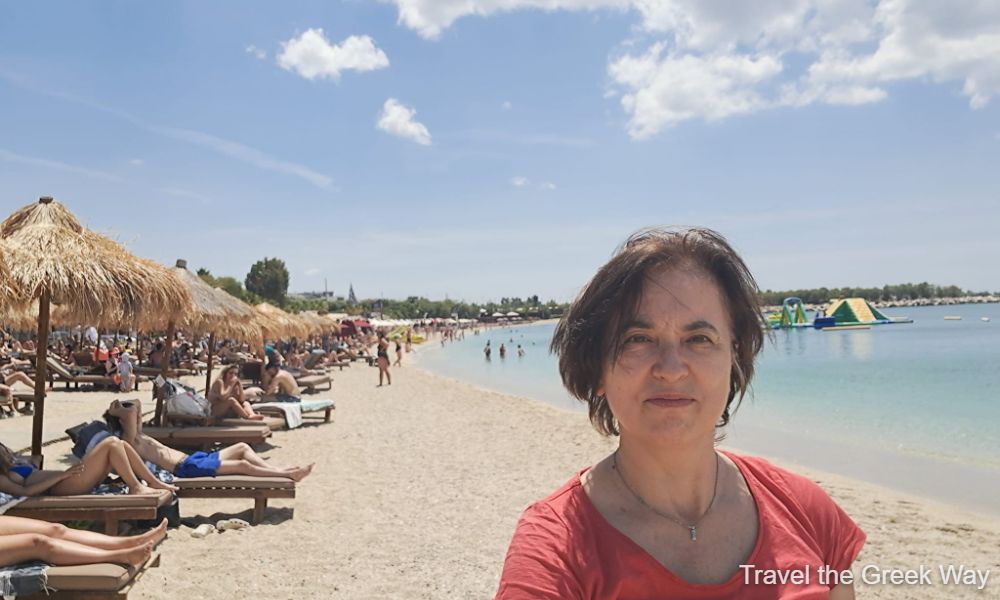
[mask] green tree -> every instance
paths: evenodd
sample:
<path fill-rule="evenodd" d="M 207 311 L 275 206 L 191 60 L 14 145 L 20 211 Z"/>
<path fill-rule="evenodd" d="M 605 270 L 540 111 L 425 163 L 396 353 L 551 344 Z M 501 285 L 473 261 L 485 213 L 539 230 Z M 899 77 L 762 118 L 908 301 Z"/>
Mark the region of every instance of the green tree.
<path fill-rule="evenodd" d="M 276 258 L 265 258 L 253 264 L 246 277 L 245 284 L 246 290 L 255 294 L 278 305 L 284 305 L 289 283 L 289 274 L 283 260 Z"/>

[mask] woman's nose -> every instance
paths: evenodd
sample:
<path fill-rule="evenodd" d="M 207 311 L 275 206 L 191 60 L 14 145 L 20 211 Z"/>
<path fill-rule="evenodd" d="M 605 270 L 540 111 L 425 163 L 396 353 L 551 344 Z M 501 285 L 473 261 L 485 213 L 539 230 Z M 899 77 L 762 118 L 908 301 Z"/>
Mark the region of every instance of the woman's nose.
<path fill-rule="evenodd" d="M 682 356 L 680 347 L 674 343 L 662 343 L 657 349 L 653 366 L 653 375 L 666 381 L 676 381 L 682 379 L 688 373 L 688 366 L 684 357 Z"/>

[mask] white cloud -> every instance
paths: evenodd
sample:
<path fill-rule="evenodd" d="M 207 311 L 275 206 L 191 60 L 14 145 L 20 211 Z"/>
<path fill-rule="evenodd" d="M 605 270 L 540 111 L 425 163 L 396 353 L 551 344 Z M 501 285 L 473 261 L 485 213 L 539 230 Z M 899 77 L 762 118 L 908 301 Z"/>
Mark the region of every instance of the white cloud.
<path fill-rule="evenodd" d="M 36 167 L 40 167 L 65 172 L 90 178 L 114 182 L 123 182 L 122 178 L 114 174 L 61 162 L 18 154 L 4 149 L 0 149 L 0 161 L 4 161 Z"/>
<path fill-rule="evenodd" d="M 607 66 L 612 85 L 605 97 L 620 94 L 632 137 L 647 138 L 690 118 L 710 121 L 777 107 L 800 107 L 815 103 L 859 105 L 882 101 L 890 94 L 889 83 L 913 81 L 950 85 L 967 97 L 971 108 L 982 108 L 1000 93 L 1000 3 L 993 0 L 812 0 L 510 0 L 389 0 L 398 7 L 399 22 L 428 38 L 434 38 L 460 18 L 473 15 L 483 17 L 516 10 L 571 11 L 598 10 L 630 11 L 640 18 L 634 35 L 624 41 Z"/>
<path fill-rule="evenodd" d="M 627 9 L 630 4 L 629 0 L 390 0 L 398 8 L 398 21 L 418 33 L 424 38 L 433 39 L 458 19 L 470 15 L 483 16 L 523 9 L 536 9 L 548 11 L 563 10 L 590 10 L 604 8 L 612 8 Z"/>
<path fill-rule="evenodd" d="M 546 181 L 547 182 L 542 182 L 539 186 L 540 189 L 545 190 L 553 190 L 557 189 L 557 187 L 554 183 Z"/>
<path fill-rule="evenodd" d="M 515 187 L 522 188 L 527 186 L 530 182 L 526 177 L 520 176 L 515 176 L 511 178 L 510 183 Z"/>
<path fill-rule="evenodd" d="M 282 43 L 282 50 L 277 57 L 278 64 L 285 69 L 293 71 L 309 80 L 327 78 L 338 80 L 342 71 L 349 70 L 364 72 L 389 67 L 389 61 L 385 53 L 375 45 L 374 40 L 368 36 L 350 36 L 339 44 L 331 44 L 323 34 L 323 29 L 307 29 L 300 35 Z"/>
<path fill-rule="evenodd" d="M 422 145 L 431 145 L 431 136 L 427 128 L 421 123 L 414 119 L 416 111 L 402 104 L 394 98 L 389 98 L 384 104 L 377 123 L 377 128 L 392 135 L 413 141 Z"/>
<path fill-rule="evenodd" d="M 500 107 L 504 110 L 510 110 L 512 107 L 512 103 L 509 101 L 504 101 Z"/>
<path fill-rule="evenodd" d="M 765 106 L 767 102 L 752 88 L 755 84 L 773 78 L 781 72 L 782 64 L 773 56 L 750 57 L 739 55 L 720 55 L 708 57 L 689 55 L 663 54 L 664 44 L 656 44 L 645 54 L 638 57 L 627 55 L 609 65 L 609 72 L 614 81 L 627 91 L 621 98 L 621 105 L 631 117 L 628 128 L 631 136 L 637 139 L 647 138 L 664 128 L 688 119 L 701 118 L 709 121 L 718 120 L 736 114 L 747 113 Z"/>
<path fill-rule="evenodd" d="M 321 269 L 317 268 L 310 268 L 306 270 L 305 269 L 304 274 L 308 276 L 313 276 L 317 275 L 321 273 Z"/>
<path fill-rule="evenodd" d="M 138 167 L 138 166 L 142 166 L 144 163 L 143 159 L 133 158 L 128 161 L 130 165 Z"/>
<path fill-rule="evenodd" d="M 251 44 L 246 47 L 245 49 L 247 53 L 252 54 L 256 58 L 260 60 L 267 60 L 267 52 Z"/>

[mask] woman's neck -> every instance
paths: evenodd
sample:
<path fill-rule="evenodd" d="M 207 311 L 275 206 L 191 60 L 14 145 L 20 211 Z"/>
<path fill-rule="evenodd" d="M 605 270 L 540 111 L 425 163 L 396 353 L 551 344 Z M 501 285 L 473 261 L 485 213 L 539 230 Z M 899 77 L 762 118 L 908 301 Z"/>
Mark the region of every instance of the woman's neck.
<path fill-rule="evenodd" d="M 619 475 L 624 480 L 623 495 L 639 495 L 642 501 L 660 512 L 673 516 L 682 521 L 691 522 L 698 520 L 703 516 L 718 491 L 717 486 L 718 471 L 722 464 L 717 457 L 713 440 L 692 447 L 671 447 L 653 446 L 622 436 L 614 461 Z"/>

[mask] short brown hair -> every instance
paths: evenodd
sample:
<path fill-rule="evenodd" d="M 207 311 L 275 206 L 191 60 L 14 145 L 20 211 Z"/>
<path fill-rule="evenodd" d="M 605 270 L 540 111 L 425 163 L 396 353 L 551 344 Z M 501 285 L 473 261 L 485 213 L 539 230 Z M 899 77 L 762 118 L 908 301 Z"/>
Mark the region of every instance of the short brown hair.
<path fill-rule="evenodd" d="M 564 385 L 572 395 L 588 404 L 590 419 L 595 428 L 604 435 L 619 435 L 618 424 L 605 397 L 598 394 L 605 365 L 616 360 L 622 352 L 624 328 L 636 315 L 647 276 L 656 268 L 666 266 L 691 266 L 708 274 L 718 286 L 728 313 L 734 342 L 729 396 L 717 428 L 729 423 L 732 401 L 739 395 L 734 411 L 745 394 L 753 375 L 755 359 L 762 347 L 764 335 L 758 287 L 747 266 L 721 234 L 706 228 L 647 228 L 632 234 L 607 263 L 602 266 L 578 296 L 556 327 L 550 349 L 559 356 L 559 369 Z"/>

